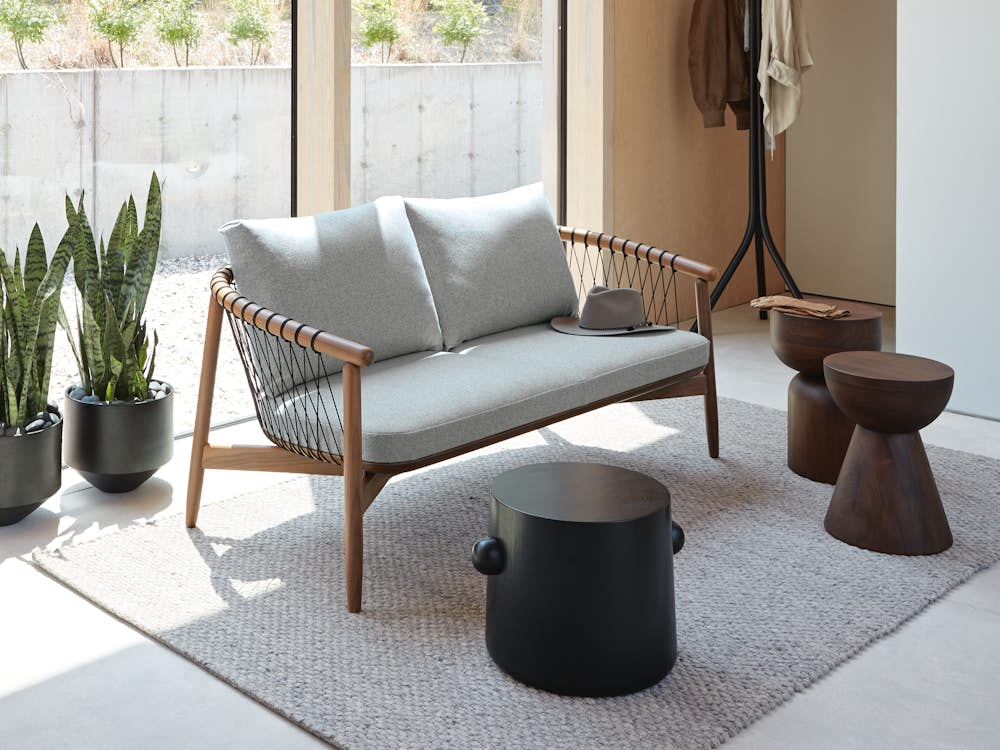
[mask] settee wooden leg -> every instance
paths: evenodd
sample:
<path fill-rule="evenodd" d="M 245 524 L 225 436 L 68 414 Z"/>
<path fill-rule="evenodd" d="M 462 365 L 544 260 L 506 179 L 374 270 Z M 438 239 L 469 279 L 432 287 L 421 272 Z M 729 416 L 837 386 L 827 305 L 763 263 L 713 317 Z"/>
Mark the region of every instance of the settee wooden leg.
<path fill-rule="evenodd" d="M 709 379 L 709 391 L 704 395 L 707 438 L 710 458 L 718 458 L 720 450 L 719 441 L 719 431 L 717 399 L 714 378 L 714 372 Z"/>
<path fill-rule="evenodd" d="M 186 527 L 191 528 L 196 526 L 200 505 L 204 475 L 203 457 L 208 441 L 222 324 L 223 309 L 212 296 L 209 304 L 196 415 L 189 471 L 186 513 Z"/>
<path fill-rule="evenodd" d="M 343 455 L 345 519 L 344 534 L 347 605 L 350 612 L 355 613 L 361 611 L 363 575 L 363 477 L 361 465 L 361 406 L 360 367 L 346 363 L 343 372 L 344 406 L 344 436 Z"/>
<path fill-rule="evenodd" d="M 717 400 L 714 361 L 714 345 L 712 328 L 710 295 L 707 282 L 702 279 L 696 279 L 695 286 L 698 331 L 709 341 L 709 359 L 704 371 L 706 380 L 705 411 L 707 438 L 710 457 L 715 458 L 719 457 L 719 433 Z"/>

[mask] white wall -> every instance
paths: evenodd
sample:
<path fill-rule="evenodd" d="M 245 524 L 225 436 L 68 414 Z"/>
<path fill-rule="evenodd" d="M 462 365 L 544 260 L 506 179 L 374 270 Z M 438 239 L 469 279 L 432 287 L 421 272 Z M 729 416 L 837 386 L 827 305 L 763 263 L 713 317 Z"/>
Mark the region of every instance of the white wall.
<path fill-rule="evenodd" d="M 788 263 L 800 288 L 806 292 L 891 305 L 895 303 L 896 59 L 896 0 L 804 0 L 803 5 L 815 67 L 804 75 L 804 96 L 801 114 L 787 134 L 786 248 Z"/>
<path fill-rule="evenodd" d="M 1000 419 L 1000 234 L 997 219 L 1000 214 L 1000 149 L 997 134 L 1000 117 L 1000 67 L 997 63 L 1000 4 L 993 0 L 904 0 L 898 7 L 897 350 L 936 358 L 951 365 L 957 373 L 950 409 Z"/>

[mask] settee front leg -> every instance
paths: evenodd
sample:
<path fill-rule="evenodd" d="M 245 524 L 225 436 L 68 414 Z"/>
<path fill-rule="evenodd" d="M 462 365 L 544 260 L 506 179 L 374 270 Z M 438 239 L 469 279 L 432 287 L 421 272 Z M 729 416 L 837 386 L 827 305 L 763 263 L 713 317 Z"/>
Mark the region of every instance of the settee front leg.
<path fill-rule="evenodd" d="M 344 518 L 345 566 L 347 603 L 348 611 L 356 613 L 361 611 L 363 575 L 363 510 L 362 503 L 363 483 L 361 445 L 361 401 L 360 368 L 356 365 L 345 363 L 343 371 L 344 428 L 343 463 L 344 487 Z"/>
<path fill-rule="evenodd" d="M 718 412 L 714 360 L 714 344 L 712 332 L 711 305 L 707 281 L 699 278 L 695 280 L 696 288 L 696 302 L 698 330 L 709 342 L 709 359 L 704 371 L 706 382 L 706 391 L 704 396 L 706 428 L 709 453 L 710 457 L 715 458 L 719 457 L 719 433 Z"/>
<path fill-rule="evenodd" d="M 204 453 L 208 442 L 223 317 L 223 308 L 217 303 L 213 294 L 209 303 L 196 414 L 189 471 L 185 521 L 188 528 L 196 527 L 200 506 L 204 475 Z"/>

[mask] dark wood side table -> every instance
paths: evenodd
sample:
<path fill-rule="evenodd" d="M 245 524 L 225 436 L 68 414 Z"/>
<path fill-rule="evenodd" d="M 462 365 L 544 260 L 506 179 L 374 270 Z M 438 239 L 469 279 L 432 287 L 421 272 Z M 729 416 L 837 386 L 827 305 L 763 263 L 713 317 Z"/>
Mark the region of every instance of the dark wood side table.
<path fill-rule="evenodd" d="M 823 378 L 823 359 L 830 354 L 845 351 L 881 349 L 882 315 L 876 307 L 854 302 L 836 301 L 837 306 L 848 309 L 850 316 L 834 319 L 819 318 L 772 311 L 770 329 L 772 348 L 782 362 L 798 372 L 788 387 L 788 466 L 794 472 L 812 480 L 832 484 L 836 482 L 854 427 L 854 422 L 844 415 L 832 399 Z"/>
<path fill-rule="evenodd" d="M 857 423 L 825 520 L 825 527 L 831 535 L 854 546 L 890 554 L 919 555 L 938 553 L 952 546 L 952 535 L 918 430 L 932 422 L 948 404 L 954 381 L 953 368 L 931 359 L 902 354 L 858 351 L 833 354 L 824 360 L 825 377 L 833 398 L 846 415 Z"/>
<path fill-rule="evenodd" d="M 671 504 L 669 490 L 651 477 L 619 467 L 581 463 L 551 463 L 526 466 L 500 474 L 491 485 L 490 536 L 475 544 L 472 560 L 477 570 L 488 576 L 485 634 L 488 653 L 500 668 L 522 682 L 556 693 L 592 696 L 615 695 L 638 691 L 659 682 L 673 667 L 677 654 L 674 596 L 673 555 L 683 545 L 683 533 L 671 523 Z"/>

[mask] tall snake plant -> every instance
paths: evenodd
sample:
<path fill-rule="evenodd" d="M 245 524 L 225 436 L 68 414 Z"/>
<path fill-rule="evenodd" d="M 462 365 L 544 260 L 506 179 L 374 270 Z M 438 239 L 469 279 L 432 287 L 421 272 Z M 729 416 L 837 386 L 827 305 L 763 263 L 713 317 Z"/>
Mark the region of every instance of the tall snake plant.
<path fill-rule="evenodd" d="M 20 248 L 16 248 L 13 263 L 9 263 L 4 252 L 0 248 L 0 281 L 2 305 L 0 309 L 0 423 L 8 427 L 20 427 L 47 409 L 47 405 L 56 322 L 61 309 L 59 294 L 71 256 L 72 240 L 76 227 L 72 218 L 70 226 L 49 263 L 39 225 L 35 224 L 29 238 L 22 268 Z"/>
<path fill-rule="evenodd" d="M 104 401 L 145 400 L 149 394 L 149 383 L 152 378 L 158 338 L 154 332 L 150 341 L 143 315 L 158 256 L 161 222 L 161 204 L 160 183 L 154 171 L 151 177 L 142 227 L 139 227 L 135 201 L 132 195 L 122 205 L 107 243 L 102 235 L 98 246 L 84 210 L 82 196 L 76 207 L 66 198 L 66 216 L 78 225 L 72 252 L 77 293 L 77 318 L 74 332 L 63 313 L 61 322 L 67 332 L 79 370 L 83 391 Z"/>

